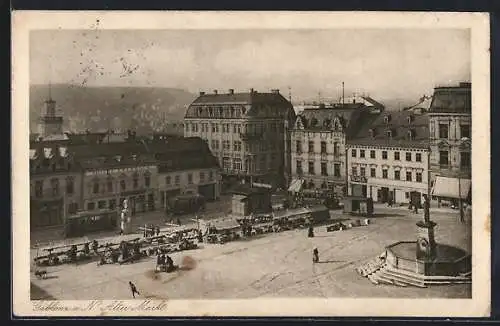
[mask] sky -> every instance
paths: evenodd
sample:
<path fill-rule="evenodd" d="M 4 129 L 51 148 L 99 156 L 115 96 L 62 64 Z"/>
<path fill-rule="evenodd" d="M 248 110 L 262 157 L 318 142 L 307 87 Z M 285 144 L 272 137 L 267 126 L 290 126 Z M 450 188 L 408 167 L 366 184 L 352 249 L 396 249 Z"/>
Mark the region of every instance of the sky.
<path fill-rule="evenodd" d="M 293 100 L 314 99 L 339 99 L 344 81 L 346 96 L 354 92 L 367 94 L 378 100 L 399 99 L 403 101 L 414 102 L 423 95 L 431 95 L 434 85 L 453 84 L 463 81 L 470 81 L 470 34 L 468 30 L 456 29 L 379 29 L 281 30 L 269 30 L 100 30 L 61 30 L 33 31 L 30 35 L 30 84 L 71 83 L 92 86 L 148 86 L 180 88 L 193 92 L 218 90 L 222 92 L 232 89 L 245 92 L 252 88 L 262 92 L 278 88 L 286 97 L 291 92 Z"/>

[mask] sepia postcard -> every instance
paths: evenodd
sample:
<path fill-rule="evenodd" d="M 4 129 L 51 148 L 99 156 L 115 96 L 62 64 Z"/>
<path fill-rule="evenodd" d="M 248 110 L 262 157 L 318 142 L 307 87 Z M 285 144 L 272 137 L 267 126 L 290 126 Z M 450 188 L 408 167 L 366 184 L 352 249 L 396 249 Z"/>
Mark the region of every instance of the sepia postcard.
<path fill-rule="evenodd" d="M 485 13 L 353 12 L 228 12 L 14 11 L 12 17 L 12 170 L 13 212 L 12 274 L 13 314 L 18 317 L 97 316 L 336 316 L 477 317 L 490 315 L 490 99 L 489 16 Z"/>

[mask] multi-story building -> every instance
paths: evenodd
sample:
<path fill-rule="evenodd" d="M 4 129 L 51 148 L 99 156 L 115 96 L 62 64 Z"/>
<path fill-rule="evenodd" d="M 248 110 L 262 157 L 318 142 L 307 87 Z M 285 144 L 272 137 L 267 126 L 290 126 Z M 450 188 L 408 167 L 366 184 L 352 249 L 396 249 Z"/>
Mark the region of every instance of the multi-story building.
<path fill-rule="evenodd" d="M 429 112 L 430 139 L 431 155 L 430 163 L 433 188 L 432 194 L 439 200 L 444 199 L 456 201 L 461 193 L 462 199 L 470 199 L 471 181 L 471 84 L 463 82 L 457 86 L 435 87 L 434 93 Z"/>
<path fill-rule="evenodd" d="M 201 92 L 198 98 L 193 101 L 186 111 L 184 124 L 186 137 L 199 137 L 205 140 L 213 153 L 219 161 L 224 184 L 228 185 L 238 181 L 266 183 L 275 186 L 284 186 L 286 177 L 289 173 L 287 151 L 287 129 L 295 119 L 295 114 L 291 103 L 282 96 L 277 89 L 269 93 L 260 93 L 252 89 L 248 92 L 236 93 L 232 89 L 227 93 L 219 93 L 215 90 L 212 95 Z"/>
<path fill-rule="evenodd" d="M 371 197 L 374 201 L 385 202 L 391 200 L 395 203 L 413 203 L 419 206 L 422 202 L 422 196 L 429 193 L 428 172 L 429 146 L 428 115 L 417 110 L 413 111 L 370 113 L 363 118 L 365 122 L 358 132 L 348 140 L 348 150 L 347 154 L 349 195 Z"/>
<path fill-rule="evenodd" d="M 127 198 L 133 216 L 139 214 L 164 208 L 168 191 L 176 190 L 177 194 L 189 191 L 203 194 L 209 201 L 219 198 L 219 186 L 218 165 L 205 142 L 198 138 L 189 138 L 169 137 L 158 139 L 141 139 L 133 137 L 132 132 L 126 140 L 118 140 L 96 134 L 85 133 L 81 135 L 69 135 L 68 140 L 62 141 L 44 141 L 32 142 L 30 147 L 31 218 L 33 227 L 60 225 L 64 223 L 64 217 L 79 210 L 108 209 L 118 209 Z"/>
<path fill-rule="evenodd" d="M 368 107 L 361 103 L 351 103 L 334 105 L 327 107 L 312 108 L 305 109 L 299 114 L 290 132 L 291 144 L 291 168 L 292 180 L 291 185 L 298 185 L 306 191 L 328 190 L 341 197 L 345 194 L 346 176 L 346 162 L 345 158 L 346 148 L 346 138 L 354 132 L 359 124 L 359 119 L 363 113 L 368 112 Z"/>
<path fill-rule="evenodd" d="M 78 166 L 68 151 L 67 143 L 63 142 L 34 142 L 30 144 L 30 214 L 31 226 L 34 228 L 62 224 L 66 215 L 75 212 L 82 207 L 81 196 L 81 174 Z"/>

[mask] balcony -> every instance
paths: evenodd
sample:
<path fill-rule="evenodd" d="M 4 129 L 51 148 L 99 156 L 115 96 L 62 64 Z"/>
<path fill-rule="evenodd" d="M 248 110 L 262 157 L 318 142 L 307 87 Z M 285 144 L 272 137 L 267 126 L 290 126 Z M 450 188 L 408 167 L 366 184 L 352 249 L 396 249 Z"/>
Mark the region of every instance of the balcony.
<path fill-rule="evenodd" d="M 357 175 L 350 175 L 350 179 L 352 182 L 363 183 L 367 183 L 367 178 L 365 176 Z"/>
<path fill-rule="evenodd" d="M 251 132 L 245 131 L 247 132 L 241 132 L 240 135 L 241 139 L 245 141 L 251 141 L 258 140 L 262 140 L 263 136 L 263 132 Z"/>

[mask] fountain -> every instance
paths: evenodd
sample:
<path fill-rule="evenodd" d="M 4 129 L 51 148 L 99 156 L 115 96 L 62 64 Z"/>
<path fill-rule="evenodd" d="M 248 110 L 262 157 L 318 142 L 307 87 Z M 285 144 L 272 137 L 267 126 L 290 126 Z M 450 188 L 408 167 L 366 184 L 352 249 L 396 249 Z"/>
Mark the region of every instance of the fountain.
<path fill-rule="evenodd" d="M 434 229 L 437 224 L 430 220 L 429 198 L 424 194 L 424 219 L 416 223 L 417 229 L 417 241 L 402 241 L 394 243 L 386 247 L 384 252 L 380 256 L 357 268 L 359 274 L 370 279 L 374 284 L 385 283 L 403 286 L 411 285 L 421 287 L 426 287 L 430 285 L 437 285 L 467 283 L 471 283 L 471 255 L 462 249 L 448 245 L 437 243 L 435 239 Z"/>

